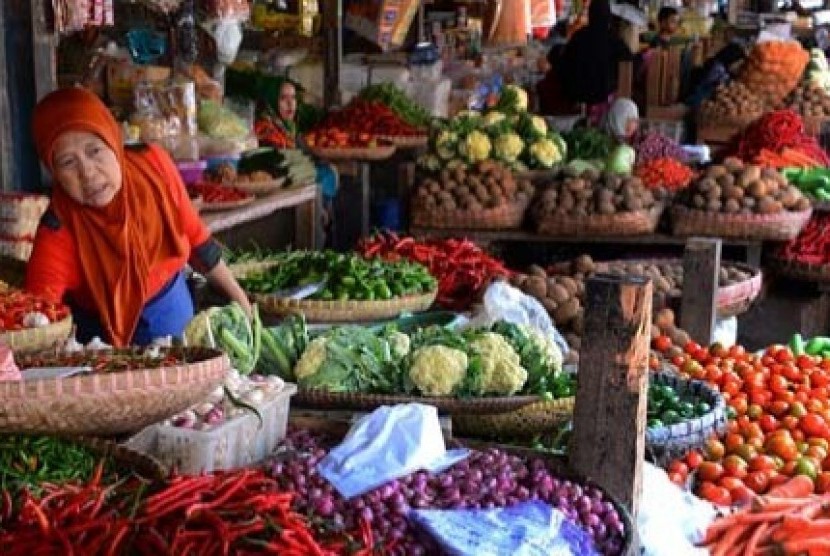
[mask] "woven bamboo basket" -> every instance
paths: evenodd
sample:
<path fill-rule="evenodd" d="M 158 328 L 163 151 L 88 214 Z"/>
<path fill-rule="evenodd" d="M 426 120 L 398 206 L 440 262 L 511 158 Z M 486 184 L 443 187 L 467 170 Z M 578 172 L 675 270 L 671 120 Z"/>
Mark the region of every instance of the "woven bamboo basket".
<path fill-rule="evenodd" d="M 43 327 L 26 329 L 16 331 L 0 332 L 0 344 L 4 344 L 11 348 L 16 354 L 30 353 L 48 349 L 65 342 L 72 332 L 72 316 L 67 316 L 66 318 Z"/>
<path fill-rule="evenodd" d="M 426 146 L 428 143 L 428 135 L 424 134 L 425 135 L 403 136 L 379 136 L 377 138 L 390 143 L 399 149 L 410 148 L 418 148 Z"/>
<path fill-rule="evenodd" d="M 673 459 L 684 455 L 691 450 L 702 447 L 713 434 L 724 434 L 728 421 L 726 410 L 726 403 L 723 397 L 703 381 L 687 380 L 671 373 L 651 373 L 650 378 L 651 383 L 670 384 L 682 396 L 686 394 L 711 404 L 712 408 L 710 412 L 700 417 L 684 421 L 676 424 L 646 429 L 646 452 L 657 465 L 666 465 Z"/>
<path fill-rule="evenodd" d="M 288 178 L 282 177 L 270 180 L 254 182 L 234 182 L 233 187 L 256 196 L 264 196 L 272 193 L 280 189 Z"/>
<path fill-rule="evenodd" d="M 411 213 L 412 226 L 432 228 L 498 229 L 513 229 L 521 227 L 529 202 L 516 202 L 495 208 L 478 211 L 458 210 L 431 210 L 421 206 L 413 205 Z"/>
<path fill-rule="evenodd" d="M 470 415 L 461 414 L 453 416 L 452 424 L 455 432 L 459 435 L 480 438 L 529 438 L 538 434 L 552 432 L 556 427 L 572 418 L 575 401 L 574 397 L 553 400 L 538 401 L 509 412 L 494 414 Z"/>
<path fill-rule="evenodd" d="M 545 169 L 529 170 L 521 172 L 515 172 L 513 177 L 517 180 L 525 179 L 533 182 L 540 181 L 547 181 L 555 179 L 559 174 L 560 171 L 558 167 L 555 167 L 550 169 Z"/>
<path fill-rule="evenodd" d="M 229 264 L 229 269 L 235 278 L 240 279 L 252 273 L 265 271 L 277 265 L 278 263 L 274 261 L 250 261 L 252 262 L 235 263 Z"/>
<path fill-rule="evenodd" d="M 641 235 L 653 233 L 657 227 L 663 207 L 658 205 L 649 210 L 626 212 L 607 215 L 596 214 L 582 217 L 574 217 L 555 215 L 546 216 L 536 220 L 536 230 L 540 235 L 555 236 L 617 235 Z"/>
<path fill-rule="evenodd" d="M 183 356 L 189 362 L 170 367 L 113 372 L 98 372 L 58 379 L 30 380 L 0 383 L 0 431 L 7 433 L 33 433 L 87 435 L 113 435 L 136 431 L 146 426 L 163 420 L 205 399 L 223 380 L 230 367 L 229 359 L 219 351 L 199 348 L 175 348 L 174 352 Z M 25 357 L 18 359 L 19 367 L 26 369 L 27 363 Z"/>
<path fill-rule="evenodd" d="M 691 209 L 681 206 L 674 206 L 672 210 L 673 234 L 677 236 L 694 236 L 698 235 L 776 241 L 788 241 L 796 237 L 809 220 L 812 210 L 793 212 L 783 212 L 776 214 L 754 214 L 750 215 L 718 213 Z"/>
<path fill-rule="evenodd" d="M 375 161 L 385 160 L 389 158 L 394 154 L 396 149 L 395 145 L 382 145 L 377 147 L 357 148 L 336 148 L 310 147 L 310 151 L 317 157 L 328 160 L 352 160 Z"/>
<path fill-rule="evenodd" d="M 155 458 L 147 454 L 142 453 L 125 446 L 106 439 L 93 437 L 71 437 L 72 441 L 88 448 L 93 452 L 103 457 L 112 459 L 116 463 L 116 467 L 137 475 L 152 481 L 162 481 L 168 478 L 169 470 Z"/>
<path fill-rule="evenodd" d="M 282 298 L 267 294 L 253 294 L 252 297 L 264 314 L 280 316 L 301 313 L 310 322 L 332 323 L 363 322 L 393 318 L 405 312 L 414 313 L 425 311 L 431 307 L 438 291 L 434 291 L 424 294 L 412 295 L 386 300 L 311 300 L 305 299 L 301 300 Z"/>
<path fill-rule="evenodd" d="M 830 265 L 819 265 L 804 263 L 785 259 L 778 257 L 772 259 L 773 271 L 777 274 L 795 279 L 823 284 L 830 283 Z"/>
<path fill-rule="evenodd" d="M 417 396 L 332 392 L 315 389 L 308 390 L 300 389 L 292 400 L 292 404 L 298 407 L 317 409 L 333 409 L 363 411 L 370 411 L 384 405 L 392 405 L 404 403 L 418 403 L 435 406 L 439 411 L 455 417 L 459 415 L 487 415 L 514 411 L 539 401 L 539 396 L 476 397 L 472 398 L 434 397 Z"/>
<path fill-rule="evenodd" d="M 248 197 L 237 201 L 225 202 L 209 203 L 203 201 L 201 205 L 197 208 L 201 212 L 209 212 L 230 210 L 247 206 L 253 203 L 257 199 L 253 194 Z"/>

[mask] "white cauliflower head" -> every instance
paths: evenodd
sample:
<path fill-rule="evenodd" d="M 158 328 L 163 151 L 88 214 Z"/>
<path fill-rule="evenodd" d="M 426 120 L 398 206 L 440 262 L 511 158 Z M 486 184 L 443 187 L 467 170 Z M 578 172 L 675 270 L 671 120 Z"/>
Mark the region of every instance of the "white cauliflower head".
<path fill-rule="evenodd" d="M 499 111 L 494 110 L 489 112 L 484 115 L 483 121 L 484 125 L 488 127 L 495 126 L 505 121 L 506 119 L 506 115 Z"/>
<path fill-rule="evenodd" d="M 392 331 L 386 336 L 390 347 L 392 356 L 397 359 L 401 359 L 409 354 L 411 343 L 410 336 L 399 331 Z"/>
<path fill-rule="evenodd" d="M 511 84 L 505 87 L 502 94 L 508 93 L 509 97 L 515 95 L 513 102 L 513 106 L 514 110 L 522 112 L 527 110 L 528 108 L 529 101 L 527 92 L 519 86 Z"/>
<path fill-rule="evenodd" d="M 502 335 L 491 332 L 486 332 L 475 338 L 471 345 L 481 355 L 482 373 L 482 393 L 489 394 L 512 395 L 521 390 L 527 379 L 527 370 L 521 366 L 520 356 Z"/>
<path fill-rule="evenodd" d="M 545 138 L 537 141 L 532 144 L 530 148 L 530 154 L 532 159 L 536 161 L 536 165 L 545 168 L 550 168 L 562 160 L 562 154 L 556 144 L 549 139 Z"/>
<path fill-rule="evenodd" d="M 544 361 L 543 362 L 547 367 L 551 374 L 557 374 L 562 370 L 563 360 L 563 355 L 558 345 L 554 342 L 550 336 L 541 332 L 536 328 L 527 324 L 523 324 L 518 326 L 538 348 L 542 352 Z"/>
<path fill-rule="evenodd" d="M 509 163 L 515 161 L 524 151 L 525 145 L 521 138 L 518 134 L 512 132 L 501 135 L 494 140 L 494 152 L 496 157 L 501 160 Z"/>
<path fill-rule="evenodd" d="M 489 159 L 492 146 L 489 137 L 484 133 L 478 130 L 474 130 L 461 142 L 459 150 L 462 155 L 471 163 Z"/>
<path fill-rule="evenodd" d="M 542 117 L 534 114 L 531 118 L 531 125 L 534 131 L 540 136 L 546 136 L 548 129 L 546 121 Z"/>
<path fill-rule="evenodd" d="M 409 378 L 415 386 L 424 396 L 451 396 L 465 379 L 468 365 L 468 356 L 462 351 L 440 345 L 431 345 L 416 350 L 412 356 L 412 363 L 409 369 Z"/>

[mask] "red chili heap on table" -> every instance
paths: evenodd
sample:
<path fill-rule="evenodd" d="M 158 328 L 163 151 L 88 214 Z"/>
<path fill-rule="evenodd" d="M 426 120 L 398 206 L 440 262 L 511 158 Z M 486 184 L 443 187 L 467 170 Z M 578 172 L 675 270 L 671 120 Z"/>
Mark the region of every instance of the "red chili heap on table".
<path fill-rule="evenodd" d="M 796 166 L 807 166 L 811 160 L 814 166 L 830 166 L 830 160 L 815 138 L 805 135 L 803 121 L 799 115 L 791 110 L 786 109 L 768 113 L 746 129 L 738 145 L 737 156 L 743 160 L 775 167 Z"/>
<path fill-rule="evenodd" d="M 14 290 L 0 294 L 0 332 L 24 329 L 23 321 L 26 315 L 33 312 L 38 312 L 43 314 L 52 322 L 60 321 L 69 315 L 69 308 L 62 304 L 50 302 L 37 295 L 17 290 Z"/>
<path fill-rule="evenodd" d="M 694 176 L 694 172 L 686 165 L 672 158 L 657 158 L 638 165 L 635 172 L 636 176 L 640 178 L 647 187 L 652 188 L 663 187 L 670 191 L 675 191 L 688 186 Z"/>
<path fill-rule="evenodd" d="M 785 244 L 779 252 L 779 256 L 784 259 L 800 263 L 815 265 L 823 265 L 830 264 L 830 214 L 815 214 L 801 232 L 797 238 Z"/>
<path fill-rule="evenodd" d="M 306 142 L 311 146 L 341 146 L 365 146 L 377 137 L 408 137 L 422 135 L 426 132 L 405 122 L 393 111 L 381 103 L 359 99 L 355 99 L 342 109 L 331 113 L 306 136 Z"/>
<path fill-rule="evenodd" d="M 404 259 L 424 264 L 439 283 L 436 301 L 442 307 L 453 310 L 464 310 L 480 299 L 483 292 L 494 278 L 508 278 L 512 273 L 499 261 L 491 257 L 479 247 L 469 240 L 447 239 L 437 239 L 420 242 L 410 237 L 401 238 L 393 233 L 383 233 L 361 241 L 357 249 L 365 258 L 380 257 L 388 261 Z"/>
<path fill-rule="evenodd" d="M 203 182 L 188 186 L 189 191 L 201 197 L 205 203 L 223 203 L 240 201 L 249 198 L 249 194 L 237 188 L 233 187 Z"/>
<path fill-rule="evenodd" d="M 375 548 L 371 531 L 364 522 L 354 536 L 344 532 L 320 535 L 313 531 L 305 519 L 290 509 L 294 494 L 279 488 L 278 483 L 259 470 L 244 470 L 200 476 L 175 476 L 166 488 L 142 500 L 142 487 L 127 488 L 105 487 L 100 484 L 101 467 L 88 485 L 76 486 L 48 487 L 43 498 L 37 500 L 25 493 L 16 511 L 6 493 L 0 518 L 0 553 L 5 556 L 72 555 L 94 556 L 132 553 L 149 555 L 232 554 L 241 556 L 259 554 L 278 554 L 282 556 L 334 556 L 339 555 L 370 556 Z"/>

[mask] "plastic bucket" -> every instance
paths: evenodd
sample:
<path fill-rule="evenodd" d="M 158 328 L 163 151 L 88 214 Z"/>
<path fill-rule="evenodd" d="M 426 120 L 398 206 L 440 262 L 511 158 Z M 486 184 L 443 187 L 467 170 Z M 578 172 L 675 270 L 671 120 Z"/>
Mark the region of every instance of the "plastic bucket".
<path fill-rule="evenodd" d="M 195 162 L 181 162 L 177 163 L 177 167 L 182 178 L 186 185 L 194 184 L 202 180 L 203 174 L 208 164 L 204 161 L 197 161 Z"/>

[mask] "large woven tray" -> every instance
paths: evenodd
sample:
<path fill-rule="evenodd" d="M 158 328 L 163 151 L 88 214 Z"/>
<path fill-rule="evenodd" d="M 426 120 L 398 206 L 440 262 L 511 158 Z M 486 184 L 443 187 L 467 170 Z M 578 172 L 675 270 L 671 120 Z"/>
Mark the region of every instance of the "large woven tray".
<path fill-rule="evenodd" d="M 785 259 L 778 257 L 771 259 L 773 271 L 777 274 L 790 278 L 817 283 L 830 283 L 830 265 L 817 265 L 805 263 Z"/>
<path fill-rule="evenodd" d="M 251 196 L 237 201 L 227 202 L 210 203 L 203 201 L 198 207 L 199 212 L 209 212 L 230 210 L 247 206 L 254 202 L 256 198 L 253 194 Z"/>
<path fill-rule="evenodd" d="M 703 381 L 685 379 L 671 373 L 651 373 L 650 378 L 651 383 L 670 384 L 682 395 L 686 391 L 712 405 L 711 411 L 703 416 L 672 425 L 646 429 L 646 444 L 647 454 L 659 465 L 666 465 L 673 459 L 684 455 L 693 449 L 702 447 L 713 434 L 724 434 L 727 425 L 726 402 L 720 394 Z"/>
<path fill-rule="evenodd" d="M 0 433 L 61 433 L 79 435 L 112 435 L 136 431 L 146 426 L 165 419 L 205 399 L 223 380 L 230 367 L 229 359 L 219 351 L 200 348 L 174 348 L 174 352 L 194 362 L 163 368 L 87 374 L 62 379 L 26 380 L 0 383 Z M 18 359 L 18 364 L 22 369 L 27 366 L 25 357 Z"/>
<path fill-rule="evenodd" d="M 251 262 L 233 263 L 228 265 L 231 272 L 235 278 L 239 279 L 244 277 L 253 272 L 259 272 L 264 271 L 278 264 L 276 261 L 249 261 Z"/>
<path fill-rule="evenodd" d="M 378 136 L 378 138 L 393 145 L 397 148 L 417 148 L 426 146 L 428 143 L 428 135 L 424 134 L 423 135 L 403 136 Z"/>
<path fill-rule="evenodd" d="M 672 218 L 673 234 L 679 236 L 712 236 L 774 241 L 787 241 L 795 238 L 809 220 L 812 210 L 793 212 L 784 212 L 766 215 L 756 214 L 751 215 L 718 213 L 690 209 L 680 206 L 674 206 L 672 210 Z"/>
<path fill-rule="evenodd" d="M 264 181 L 252 182 L 248 181 L 244 182 L 234 182 L 233 187 L 242 191 L 258 196 L 264 196 L 279 190 L 286 181 L 286 177 L 282 177 Z"/>
<path fill-rule="evenodd" d="M 419 227 L 440 228 L 495 229 L 513 229 L 521 227 L 529 202 L 516 202 L 504 206 L 477 211 L 457 210 L 432 210 L 416 205 L 412 206 L 411 217 L 412 225 Z"/>
<path fill-rule="evenodd" d="M 309 322 L 364 322 L 392 318 L 406 312 L 413 313 L 425 311 L 431 307 L 438 290 L 424 294 L 407 296 L 385 300 L 299 300 L 282 298 L 267 294 L 252 294 L 253 299 L 263 313 L 280 316 L 301 313 Z"/>
<path fill-rule="evenodd" d="M 370 411 L 384 405 L 392 405 L 406 403 L 418 403 L 435 406 L 439 411 L 453 416 L 462 415 L 484 415 L 509 412 L 537 402 L 541 399 L 537 396 L 483 397 L 472 398 L 432 397 L 351 393 L 339 393 L 313 389 L 300 389 L 292 400 L 293 406 L 315 409 L 330 409 Z"/>
<path fill-rule="evenodd" d="M 552 432 L 556 427 L 572 418 L 575 401 L 574 396 L 550 401 L 544 400 L 531 403 L 512 411 L 493 414 L 472 415 L 466 414 L 453 415 L 452 422 L 453 430 L 459 435 L 480 438 L 529 438 L 539 434 Z"/>
<path fill-rule="evenodd" d="M 546 216 L 536 220 L 536 231 L 541 235 L 556 236 L 617 235 L 641 235 L 653 233 L 657 226 L 663 207 L 659 205 L 647 211 L 624 212 L 608 215 L 592 215 L 581 217 L 568 217 L 557 215 Z"/>
<path fill-rule="evenodd" d="M 369 148 L 336 148 L 310 147 L 309 150 L 315 155 L 320 158 L 330 160 L 353 160 L 376 161 L 384 160 L 389 158 L 394 154 L 396 149 L 395 145 L 385 145 Z"/>
<path fill-rule="evenodd" d="M 72 332 L 72 317 L 68 316 L 62 320 L 43 327 L 26 329 L 16 331 L 0 332 L 0 344 L 4 344 L 11 348 L 16 354 L 24 354 L 44 350 L 65 342 Z"/>

